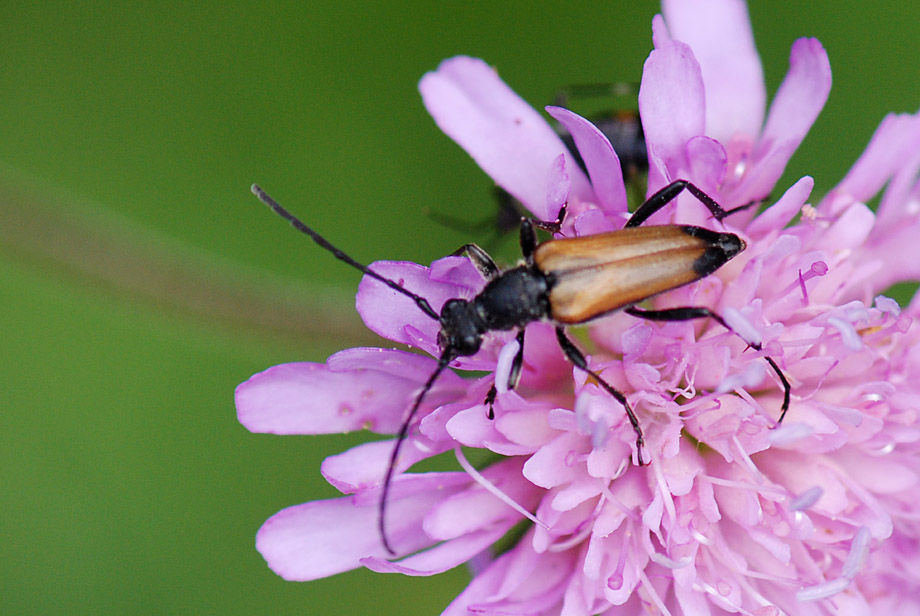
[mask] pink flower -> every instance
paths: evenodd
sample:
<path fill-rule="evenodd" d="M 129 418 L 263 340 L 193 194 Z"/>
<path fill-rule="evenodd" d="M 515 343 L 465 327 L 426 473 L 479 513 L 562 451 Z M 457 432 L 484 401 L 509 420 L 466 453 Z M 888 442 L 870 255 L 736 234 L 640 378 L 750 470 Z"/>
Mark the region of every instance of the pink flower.
<path fill-rule="evenodd" d="M 387 533 L 401 560 L 390 561 L 377 530 L 377 504 L 393 441 L 374 441 L 325 460 L 321 472 L 345 497 L 289 507 L 269 519 L 257 534 L 257 546 L 273 570 L 288 580 L 311 580 L 361 566 L 378 571 L 427 576 L 473 560 L 475 578 L 444 614 L 827 614 L 920 614 L 920 452 L 920 332 L 910 322 L 920 311 L 920 299 L 904 310 L 882 294 L 891 284 L 920 278 L 913 238 L 920 237 L 920 114 L 887 117 L 846 178 L 814 207 L 808 203 L 813 181 L 806 176 L 787 189 L 760 215 L 746 211 L 725 219 L 724 226 L 744 238 L 749 247 L 714 275 L 653 299 L 651 307 L 707 306 L 726 317 L 736 334 L 711 321 L 651 324 L 620 312 L 590 324 L 591 366 L 627 395 L 645 431 L 649 466 L 634 466 L 635 436 L 618 403 L 563 358 L 549 323 L 528 326 L 523 379 L 515 391 L 499 391 L 492 421 L 482 401 L 497 375 L 468 380 L 446 371 L 428 395 L 399 458 L 387 512 Z M 649 193 L 678 178 L 691 180 L 728 208 L 773 195 L 777 179 L 826 100 L 831 83 L 827 57 L 818 41 L 803 38 L 793 45 L 789 72 L 764 121 L 764 86 L 745 7 L 735 0 L 673 0 L 653 22 L 655 48 L 646 63 L 638 99 L 650 157 Z M 565 109 L 547 111 L 571 132 L 588 171 L 583 174 L 550 126 L 482 61 L 458 56 L 424 77 L 419 85 L 426 105 L 440 127 L 466 150 L 495 181 L 545 221 L 568 202 L 564 235 L 588 234 L 621 227 L 627 214 L 626 193 L 615 152 L 593 125 Z M 413 396 L 433 372 L 437 359 L 394 350 L 350 349 L 332 356 L 325 364 L 288 364 L 269 369 L 237 387 L 239 421 L 255 433 L 316 434 L 362 429 L 395 434 Z M 357 308 L 372 331 L 438 357 L 438 325 L 407 298 L 365 276 L 358 293 Z M 449 298 L 472 298 L 484 283 L 467 258 L 447 257 L 427 268 L 411 263 L 377 262 L 372 269 L 428 299 L 435 311 Z M 451 363 L 457 368 L 506 374 L 513 334 L 489 334 L 480 353 Z M 719 227 L 694 197 L 683 195 L 654 219 Z M 775 428 L 783 392 L 762 356 L 773 356 L 793 385 L 793 404 L 783 425 Z M 407 473 L 416 461 L 453 450 L 463 471 Z M 526 531 L 507 552 L 492 558 L 486 550 L 526 517 Z M 460 446 L 489 450 L 496 461 L 478 471 L 465 459 Z M 885 188 L 877 215 L 864 204 Z M 745 340 L 763 344 L 761 353 L 745 347 Z"/>

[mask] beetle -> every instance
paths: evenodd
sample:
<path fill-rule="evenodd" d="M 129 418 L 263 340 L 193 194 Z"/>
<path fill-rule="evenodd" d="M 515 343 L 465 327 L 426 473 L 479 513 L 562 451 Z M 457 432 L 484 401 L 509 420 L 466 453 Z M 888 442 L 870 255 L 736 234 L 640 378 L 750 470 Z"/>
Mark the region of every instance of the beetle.
<path fill-rule="evenodd" d="M 589 367 L 586 357 L 565 333 L 566 326 L 584 323 L 621 309 L 638 318 L 659 321 L 682 321 L 709 317 L 733 332 L 722 316 L 703 306 L 687 306 L 658 310 L 640 309 L 636 304 L 660 293 L 694 282 L 711 274 L 746 248 L 744 241 L 735 234 L 686 225 L 640 226 L 651 216 L 686 190 L 698 199 L 718 221 L 730 214 L 705 192 L 686 180 L 676 180 L 655 193 L 637 208 L 621 230 L 583 237 L 552 239 L 537 244 L 536 228 L 558 233 L 565 215 L 564 205 L 555 223 L 521 218 L 520 235 L 523 263 L 502 271 L 486 252 L 473 243 L 463 246 L 455 254 L 465 253 L 486 280 L 486 285 L 473 299 L 449 298 L 438 313 L 427 300 L 351 258 L 271 198 L 256 184 L 251 191 L 276 213 L 338 259 L 413 300 L 423 313 L 439 322 L 438 342 L 440 351 L 436 367 L 415 398 L 400 427 L 384 478 L 378 512 L 378 526 L 384 548 L 395 556 L 387 538 L 385 520 L 386 504 L 401 446 L 424 399 L 439 376 L 455 358 L 477 354 L 488 332 L 517 330 L 518 349 L 512 361 L 507 387 L 512 390 L 519 381 L 524 358 L 524 331 L 529 322 L 550 321 L 555 325 L 556 338 L 564 355 L 621 404 L 636 435 L 637 463 L 643 466 L 644 435 L 638 418 L 624 395 Z M 781 381 L 785 396 L 777 426 L 783 420 L 790 404 L 791 386 L 776 362 L 771 357 L 764 357 Z M 494 382 L 486 397 L 490 419 L 497 392 Z M 748 342 L 750 347 L 761 351 L 761 344 Z"/>

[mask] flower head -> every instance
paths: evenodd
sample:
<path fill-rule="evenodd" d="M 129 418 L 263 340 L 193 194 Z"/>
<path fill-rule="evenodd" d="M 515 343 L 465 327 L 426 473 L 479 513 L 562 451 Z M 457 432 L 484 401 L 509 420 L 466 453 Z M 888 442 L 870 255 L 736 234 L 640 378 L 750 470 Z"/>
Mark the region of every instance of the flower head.
<path fill-rule="evenodd" d="M 522 381 L 514 391 L 503 386 L 517 349 L 513 333 L 490 333 L 478 354 L 454 360 L 451 367 L 490 372 L 475 380 L 444 371 L 425 399 L 397 461 L 387 514 L 389 542 L 402 559 L 390 560 L 377 531 L 377 505 L 394 441 L 370 442 L 325 460 L 321 473 L 346 496 L 287 508 L 266 521 L 256 542 L 271 568 L 287 579 L 311 580 L 363 565 L 376 571 L 428 576 L 472 560 L 475 578 L 444 614 L 811 614 L 918 613 L 920 520 L 913 507 L 919 496 L 920 333 L 911 324 L 920 304 L 903 309 L 881 294 L 891 284 L 920 277 L 910 243 L 920 224 L 920 115 L 887 117 L 847 177 L 817 205 L 809 205 L 812 178 L 799 179 L 759 216 L 749 209 L 718 222 L 690 195 L 653 217 L 656 221 L 722 226 L 743 237 L 749 248 L 712 276 L 650 300 L 650 307 L 703 306 L 723 315 L 733 332 L 710 320 L 652 324 L 619 312 L 588 326 L 589 366 L 625 394 L 645 430 L 649 466 L 635 466 L 635 435 L 618 402 L 564 358 L 548 323 L 528 325 Z M 645 65 L 639 97 L 650 162 L 648 194 L 677 178 L 689 179 L 729 209 L 775 194 L 776 182 L 826 100 L 830 86 L 830 66 L 819 42 L 802 38 L 792 48 L 789 73 L 766 114 L 763 80 L 744 5 L 736 0 L 671 1 L 653 23 L 655 48 Z M 621 227 L 627 215 L 626 193 L 616 153 L 596 127 L 567 109 L 546 110 L 572 134 L 587 171 L 579 169 L 553 129 L 481 60 L 458 56 L 423 78 L 419 89 L 437 125 L 469 152 L 489 176 L 543 220 L 551 220 L 564 202 L 569 206 L 563 234 L 584 235 Z M 393 435 L 417 392 L 436 369 L 439 326 L 408 298 L 365 276 L 358 293 L 357 307 L 369 329 L 434 357 L 381 349 L 351 349 L 332 356 L 325 364 L 288 364 L 269 369 L 239 386 L 236 396 L 240 421 L 253 432 L 311 434 L 366 429 Z M 448 257 L 426 266 L 380 261 L 371 268 L 427 299 L 436 311 L 448 298 L 473 298 L 485 283 L 467 258 Z M 420 460 L 452 449 L 462 470 L 428 473 L 404 472 Z M 793 385 L 793 403 L 784 424 L 774 426 L 784 394 L 763 356 L 772 356 Z M 526 530 L 506 552 L 489 558 L 487 550 L 523 521 Z M 492 461 L 479 470 L 467 461 L 460 446 L 488 450 Z M 495 419 L 488 419 L 485 395 L 496 384 Z M 886 186 L 877 215 L 864 204 Z"/>

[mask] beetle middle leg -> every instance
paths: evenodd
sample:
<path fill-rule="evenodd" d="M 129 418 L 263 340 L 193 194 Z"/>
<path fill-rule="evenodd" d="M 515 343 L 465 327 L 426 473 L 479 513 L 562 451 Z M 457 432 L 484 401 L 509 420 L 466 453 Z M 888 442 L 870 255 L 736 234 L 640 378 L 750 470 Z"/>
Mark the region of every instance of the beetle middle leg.
<path fill-rule="evenodd" d="M 711 318 L 730 331 L 737 334 L 720 315 L 705 307 L 681 307 L 658 310 L 651 310 L 641 309 L 633 306 L 625 309 L 626 313 L 641 319 L 656 321 L 683 321 L 704 318 Z M 774 371 L 783 385 L 784 399 L 781 409 L 781 415 L 777 421 L 777 425 L 781 424 L 789 408 L 791 395 L 791 385 L 778 365 L 770 356 L 763 356 Z M 745 341 L 750 347 L 757 351 L 762 350 L 762 344 Z"/>
<path fill-rule="evenodd" d="M 639 466 L 647 465 L 642 456 L 642 451 L 644 447 L 644 436 L 639 420 L 624 394 L 605 381 L 599 374 L 588 367 L 587 361 L 584 355 L 567 336 L 563 328 L 556 326 L 556 332 L 557 340 L 564 354 L 575 366 L 589 374 L 604 389 L 623 406 L 629 421 L 636 434 L 637 459 Z"/>

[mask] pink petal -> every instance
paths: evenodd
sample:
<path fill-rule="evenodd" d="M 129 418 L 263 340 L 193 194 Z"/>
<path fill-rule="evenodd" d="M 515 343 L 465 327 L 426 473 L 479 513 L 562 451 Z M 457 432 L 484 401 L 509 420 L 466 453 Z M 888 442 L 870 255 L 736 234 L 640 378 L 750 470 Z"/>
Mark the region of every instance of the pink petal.
<path fill-rule="evenodd" d="M 917 471 L 892 459 L 881 459 L 868 455 L 861 451 L 851 451 L 844 455 L 835 455 L 835 462 L 840 464 L 846 477 L 855 481 L 861 485 L 868 486 L 874 494 L 904 494 L 916 489 L 920 481 Z"/>
<path fill-rule="evenodd" d="M 526 478 L 536 485 L 545 488 L 551 488 L 572 481 L 578 477 L 582 471 L 581 464 L 573 461 L 583 454 L 588 453 L 588 445 L 585 438 L 576 433 L 567 432 L 559 435 L 553 441 L 542 447 L 528 459 L 524 466 L 523 473 Z"/>
<path fill-rule="evenodd" d="M 427 535 L 435 539 L 444 540 L 454 539 L 465 534 L 497 526 L 507 528 L 522 519 L 522 514 L 483 486 L 478 486 L 446 498 L 429 512 L 424 521 L 424 528 Z M 513 502 L 528 510 L 534 509 L 540 492 L 520 476 L 522 464 L 520 458 L 509 458 L 486 469 L 482 472 L 483 478 Z"/>
<path fill-rule="evenodd" d="M 235 396 L 239 421 L 252 432 L 282 434 L 325 434 L 367 429 L 390 434 L 398 429 L 412 393 L 420 387 L 434 369 L 436 362 L 432 359 L 396 350 L 364 349 L 347 351 L 365 353 L 379 361 L 380 369 L 336 371 L 328 365 L 305 363 L 282 364 L 255 375 L 237 387 Z M 336 355 L 329 360 L 334 365 Z"/>
<path fill-rule="evenodd" d="M 583 159 L 591 181 L 597 203 L 609 217 L 615 217 L 627 212 L 627 198 L 620 163 L 616 153 L 606 136 L 589 121 L 564 108 L 550 106 L 545 110 L 566 128 L 571 135 Z"/>
<path fill-rule="evenodd" d="M 330 500 L 312 502 L 284 509 L 267 520 L 257 533 L 256 545 L 271 569 L 284 578 L 293 581 L 305 581 L 325 577 L 360 566 L 362 558 L 387 556 L 378 531 L 378 509 L 379 489 L 367 493 Z M 468 478 L 463 473 L 434 473 L 399 477 L 394 484 L 387 506 L 387 536 L 398 553 L 406 554 L 431 545 L 432 541 L 422 531 L 422 518 L 432 506 L 468 484 Z"/>
<path fill-rule="evenodd" d="M 878 212 L 879 216 L 875 233 L 882 233 L 891 226 L 900 225 L 907 221 L 916 221 L 916 207 L 918 187 L 918 172 L 920 172 L 920 113 L 911 117 L 911 124 L 903 128 L 907 137 L 901 149 L 903 156 L 893 172 L 892 177 L 879 205 Z"/>
<path fill-rule="evenodd" d="M 762 67 L 754 43 L 750 22 L 745 3 L 740 0 L 663 0 L 662 7 L 670 37 L 690 46 L 700 67 L 705 90 L 706 134 L 726 144 L 737 134 L 754 136 L 759 134 L 763 121 L 766 97 Z"/>
<path fill-rule="evenodd" d="M 887 289 L 892 285 L 901 282 L 913 282 L 920 279 L 920 260 L 916 259 L 918 239 L 920 235 L 920 225 L 914 224 L 885 234 L 871 246 L 867 256 L 886 265 L 871 277 L 871 288 L 876 292 L 881 292 Z"/>
<path fill-rule="evenodd" d="M 858 248 L 863 245 L 871 232 L 875 219 L 875 214 L 869 207 L 861 203 L 856 202 L 839 215 L 837 219 L 828 227 L 822 239 L 824 245 L 836 251 L 841 251 Z M 895 261 L 889 265 L 894 266 Z"/>
<path fill-rule="evenodd" d="M 547 425 L 547 406 L 527 401 L 523 399 L 514 400 L 514 410 L 510 412 L 504 412 L 497 417 L 495 421 L 497 431 L 505 436 L 508 440 L 525 448 L 528 452 L 532 452 L 552 439 L 556 432 Z"/>
<path fill-rule="evenodd" d="M 730 191 L 728 196 L 724 197 L 725 202 L 733 206 L 740 205 L 765 198 L 769 195 L 775 186 L 777 180 L 785 169 L 788 162 L 799 145 L 794 142 L 790 141 L 780 144 L 776 144 L 760 158 L 749 164 L 749 171 L 745 173 L 739 185 Z M 744 212 L 733 218 L 733 223 L 738 224 L 739 220 L 744 218 Z"/>
<path fill-rule="evenodd" d="M 832 82 L 830 64 L 825 50 L 817 39 L 809 38 L 801 38 L 793 44 L 790 54 L 790 68 L 779 89 L 771 105 L 770 112 L 762 136 L 760 146 L 791 141 L 798 145 L 809 130 L 826 102 Z"/>
<path fill-rule="evenodd" d="M 559 614 L 557 602 L 562 598 L 567 583 L 576 567 L 571 551 L 536 554 L 531 545 L 530 532 L 515 547 L 498 558 L 483 572 L 475 578 L 441 616 L 467 616 L 471 614 L 516 615 Z"/>
<path fill-rule="evenodd" d="M 480 59 L 459 56 L 443 61 L 436 71 L 427 73 L 418 84 L 425 106 L 442 130 L 468 152 L 484 171 L 499 185 L 520 201 L 538 217 L 544 217 L 546 175 L 556 157 L 567 150 L 560 138 L 544 119 L 501 80 L 494 69 Z M 569 163 L 573 189 L 576 194 L 587 197 L 592 193 L 586 178 L 570 158 Z"/>
<path fill-rule="evenodd" d="M 778 231 L 784 228 L 801 210 L 810 195 L 814 185 L 814 181 L 811 177 L 805 176 L 788 189 L 781 198 L 763 212 L 748 225 L 747 232 L 752 235 L 758 235 L 765 234 L 771 231 Z"/>
<path fill-rule="evenodd" d="M 470 299 L 478 293 L 485 284 L 482 274 L 478 271 L 467 256 L 446 256 L 431 263 L 429 274 L 432 283 L 441 283 L 459 288 L 458 293 L 455 297 Z"/>
<path fill-rule="evenodd" d="M 710 137 L 698 136 L 689 140 L 687 144 L 687 153 L 691 164 L 690 175 L 697 186 L 710 194 L 714 194 L 725 176 L 727 157 L 726 151 L 720 142 Z M 696 209 L 709 213 L 697 204 Z M 706 218 L 711 218 L 711 214 Z"/>
<path fill-rule="evenodd" d="M 351 496 L 338 499 L 312 502 L 287 508 L 270 517 L 260 529 L 256 538 L 256 546 L 272 570 L 285 579 L 295 581 L 306 581 L 325 577 L 359 567 L 360 559 L 372 554 L 383 557 L 385 553 L 376 529 L 377 513 L 376 507 L 357 507 Z"/>
<path fill-rule="evenodd" d="M 356 300 L 358 310 L 369 329 L 388 339 L 421 349 L 434 356 L 441 355 L 437 340 L 440 324 L 421 310 L 412 299 L 392 289 L 387 285 L 366 275 L 361 282 Z M 485 281 L 466 256 L 448 256 L 433 262 L 430 269 L 411 262 L 378 261 L 370 265 L 373 271 L 398 283 L 408 290 L 426 299 L 433 310 L 439 313 L 444 303 L 452 298 L 471 299 L 482 289 Z M 472 357 L 461 357 L 452 363 L 452 367 L 471 370 L 492 370 L 498 352 L 508 335 L 499 333 L 487 335 L 481 352 Z"/>
<path fill-rule="evenodd" d="M 571 180 L 566 167 L 566 154 L 560 154 L 554 161 L 552 166 L 548 174 L 546 185 L 546 204 L 545 209 L 540 219 L 549 221 L 557 219 L 562 206 L 568 202 L 571 188 Z"/>
<path fill-rule="evenodd" d="M 652 23 L 652 35 L 653 47 L 657 49 L 662 47 L 673 40 L 671 36 L 664 18 L 660 13 L 653 16 Z"/>
<path fill-rule="evenodd" d="M 508 526 L 483 530 L 467 534 L 396 562 L 391 562 L 379 557 L 370 557 L 361 559 L 361 564 L 373 571 L 380 573 L 399 573 L 411 576 L 428 576 L 441 573 L 465 563 L 500 539 L 510 527 L 510 523 Z"/>
<path fill-rule="evenodd" d="M 383 283 L 369 276 L 363 276 L 356 299 L 357 309 L 368 328 L 380 335 L 394 341 L 422 348 L 435 356 L 439 354 L 436 341 L 440 327 L 438 321 L 425 314 L 412 299 L 392 289 Z M 371 264 L 370 269 L 379 275 L 395 281 L 408 290 L 426 299 L 435 312 L 439 312 L 443 304 L 449 299 L 462 296 L 467 290 L 455 285 L 432 281 L 429 268 L 410 262 L 379 261 Z"/>
<path fill-rule="evenodd" d="M 872 198 L 901 166 L 905 156 L 917 148 L 919 127 L 918 116 L 903 114 L 888 114 L 879 125 L 866 148 L 844 178 L 834 190 L 835 193 L 842 192 L 849 198 L 865 202 Z"/>
<path fill-rule="evenodd" d="M 512 456 L 531 454 L 532 449 L 509 441 L 497 430 L 496 421 L 486 419 L 486 407 L 481 404 L 457 413 L 447 422 L 446 427 L 452 439 L 466 446 L 475 447 L 489 450 L 504 456 Z M 495 406 L 496 415 L 503 416 L 507 405 L 514 409 L 514 403 L 520 399 L 516 393 L 508 392 L 499 396 Z"/>
<path fill-rule="evenodd" d="M 386 472 L 395 443 L 394 440 L 367 442 L 339 454 L 327 457 L 322 463 L 321 471 L 325 479 L 342 493 L 349 494 L 365 489 L 381 485 Z M 435 447 L 426 439 L 422 441 L 414 438 L 410 438 L 402 443 L 396 468 L 397 473 L 409 468 L 419 461 L 436 455 L 449 448 L 450 443 L 439 443 Z"/>
<path fill-rule="evenodd" d="M 704 134 L 705 122 L 705 98 L 701 70 L 689 46 L 676 41 L 672 41 L 651 52 L 645 63 L 639 94 L 639 107 L 650 157 L 658 159 L 664 167 L 665 175 L 650 159 L 649 192 L 659 189 L 687 167 L 685 146 L 690 139 Z"/>
<path fill-rule="evenodd" d="M 500 440 L 494 426 L 494 420 L 490 421 L 485 417 L 487 409 L 483 406 L 470 408 L 455 414 L 446 424 L 447 430 L 451 437 L 465 446 L 482 448 L 486 442 Z"/>
<path fill-rule="evenodd" d="M 737 202 L 763 197 L 770 192 L 783 172 L 788 161 L 811 127 L 826 102 L 831 86 L 831 75 L 829 62 L 825 50 L 817 39 L 803 38 L 794 42 L 790 56 L 790 68 L 771 105 L 767 121 L 753 155 L 752 171 L 743 181 L 736 197 Z"/>
<path fill-rule="evenodd" d="M 495 596 L 513 563 L 512 557 L 515 550 L 507 552 L 492 562 L 484 573 L 476 576 L 472 580 L 463 591 L 448 607 L 441 616 L 470 616 L 469 606 L 485 601 Z"/>
<path fill-rule="evenodd" d="M 394 440 L 369 442 L 359 445 L 339 454 L 327 457 L 321 465 L 321 472 L 328 482 L 345 494 L 350 494 L 362 489 L 366 489 L 380 484 L 383 478 L 393 449 Z M 400 454 L 401 459 L 408 446 L 407 442 L 403 447 Z"/>

